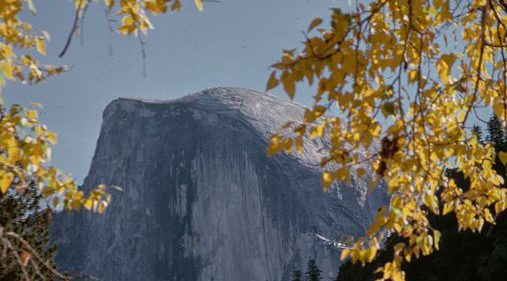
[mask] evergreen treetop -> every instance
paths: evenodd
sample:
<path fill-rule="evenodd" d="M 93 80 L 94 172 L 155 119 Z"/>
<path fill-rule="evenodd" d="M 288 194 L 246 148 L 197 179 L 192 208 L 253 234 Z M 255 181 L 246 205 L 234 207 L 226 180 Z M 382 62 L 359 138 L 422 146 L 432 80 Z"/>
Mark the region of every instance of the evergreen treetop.
<path fill-rule="evenodd" d="M 478 125 L 474 125 L 472 128 L 472 132 L 474 136 L 475 135 L 479 141 L 479 142 L 483 143 L 484 139 L 483 141 L 483 133 L 481 129 Z"/>
<path fill-rule="evenodd" d="M 493 114 L 490 119 L 489 119 L 487 124 L 488 132 L 488 141 L 492 143 L 495 147 L 495 149 L 499 150 L 505 146 L 505 134 L 504 129 L 505 129 L 502 124 L 498 117 L 494 114 Z"/>
<path fill-rule="evenodd" d="M 320 275 L 321 273 L 321 271 L 316 264 L 315 260 L 314 259 L 310 259 L 308 263 L 307 270 L 306 274 L 307 276 L 308 281 L 318 281 L 322 279 Z"/>
<path fill-rule="evenodd" d="M 302 281 L 302 275 L 300 270 L 295 270 L 293 273 L 292 281 Z"/>

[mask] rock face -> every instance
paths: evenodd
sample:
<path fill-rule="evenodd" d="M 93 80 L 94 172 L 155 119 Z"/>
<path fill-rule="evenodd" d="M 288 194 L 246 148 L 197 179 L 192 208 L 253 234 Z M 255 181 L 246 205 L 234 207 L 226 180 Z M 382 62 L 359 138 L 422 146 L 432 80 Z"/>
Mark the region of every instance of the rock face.
<path fill-rule="evenodd" d="M 308 259 L 314 258 L 322 271 L 324 280 L 335 276 L 339 263 L 339 251 L 323 241 L 322 237 L 334 239 L 338 236 L 362 234 L 379 204 L 387 200 L 382 190 L 375 191 L 365 199 L 366 183 L 356 181 L 350 186 L 339 186 L 327 193 L 322 192 L 318 167 L 320 142 L 309 141 L 303 156 L 278 155 L 268 158 L 266 151 L 268 137 L 288 120 L 300 120 L 304 110 L 302 106 L 254 91 L 232 88 L 214 88 L 173 101 L 151 101 L 120 98 L 110 103 L 104 111 L 102 128 L 89 174 L 83 185 L 89 187 L 102 183 L 120 185 L 124 191 L 113 194 L 112 203 L 103 216 L 87 212 L 65 213 L 57 216 L 53 234 L 59 245 L 58 263 L 60 268 L 69 272 L 89 274 L 106 281 L 142 280 L 151 281 L 173 280 L 194 281 L 238 281 L 289 280 L 293 269 L 305 269 Z"/>

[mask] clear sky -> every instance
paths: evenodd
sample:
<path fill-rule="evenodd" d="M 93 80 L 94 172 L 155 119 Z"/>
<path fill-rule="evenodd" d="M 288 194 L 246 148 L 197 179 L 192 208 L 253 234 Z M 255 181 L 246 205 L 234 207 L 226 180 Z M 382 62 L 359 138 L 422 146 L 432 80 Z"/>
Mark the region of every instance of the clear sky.
<path fill-rule="evenodd" d="M 33 100 L 44 105 L 41 116 L 48 127 L 58 133 L 59 143 L 54 147 L 52 162 L 81 182 L 87 173 L 99 133 L 102 111 L 109 102 L 119 97 L 131 97 L 161 99 L 171 99 L 216 86 L 234 86 L 263 91 L 269 74 L 269 65 L 276 61 L 284 48 L 289 49 L 299 46 L 303 38 L 302 33 L 314 17 L 328 17 L 330 7 L 348 7 L 349 0 L 222 0 L 218 3 L 205 3 L 205 12 L 198 12 L 191 1 L 185 1 L 183 12 L 156 17 L 153 21 L 155 28 L 146 39 L 146 59 L 147 76 L 143 77 L 141 52 L 138 39 L 130 37 L 123 37 L 116 34 L 110 36 L 104 11 L 101 5 L 93 2 L 86 15 L 82 39 L 74 38 L 73 43 L 64 58 L 56 57 L 62 48 L 71 26 L 74 14 L 73 1 L 48 0 L 35 2 L 38 12 L 36 16 L 26 15 L 26 19 L 39 28 L 48 31 L 52 38 L 47 48 L 49 53 L 43 60 L 49 63 L 73 66 L 69 72 L 36 85 L 8 85 L 3 92 L 6 102 L 27 105 Z M 299 87 L 297 101 L 308 104 L 309 90 Z M 284 96 L 279 90 L 272 93 Z M 111 43 L 112 55 L 108 52 Z"/>

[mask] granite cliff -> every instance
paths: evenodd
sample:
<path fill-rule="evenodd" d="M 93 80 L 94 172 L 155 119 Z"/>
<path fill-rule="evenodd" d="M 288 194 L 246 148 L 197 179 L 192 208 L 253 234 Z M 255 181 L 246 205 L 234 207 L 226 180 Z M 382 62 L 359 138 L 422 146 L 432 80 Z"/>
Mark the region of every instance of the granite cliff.
<path fill-rule="evenodd" d="M 315 258 L 326 280 L 335 276 L 339 263 L 339 250 L 326 243 L 324 237 L 332 239 L 349 235 L 359 235 L 363 233 L 379 204 L 388 200 L 380 187 L 365 198 L 367 183 L 355 180 L 350 186 L 337 186 L 327 193 L 322 191 L 318 165 L 322 143 L 318 141 L 308 141 L 303 155 L 279 155 L 272 157 L 265 155 L 268 137 L 288 120 L 300 120 L 305 107 L 268 95 L 249 90 L 233 88 L 214 88 L 176 100 L 164 101 L 141 100 L 120 98 L 110 103 L 104 111 L 102 128 L 89 173 L 84 182 L 85 188 L 102 183 L 120 185 L 124 191 L 113 195 L 112 203 L 103 216 L 86 212 L 64 213 L 57 216 L 53 234 L 60 246 L 57 261 L 60 269 L 72 272 L 88 273 L 102 280 L 111 281 L 140 280 L 154 281 L 171 280 L 198 281 L 237 281 L 290 280 L 290 274 L 295 268 L 304 269 L 309 258 Z"/>

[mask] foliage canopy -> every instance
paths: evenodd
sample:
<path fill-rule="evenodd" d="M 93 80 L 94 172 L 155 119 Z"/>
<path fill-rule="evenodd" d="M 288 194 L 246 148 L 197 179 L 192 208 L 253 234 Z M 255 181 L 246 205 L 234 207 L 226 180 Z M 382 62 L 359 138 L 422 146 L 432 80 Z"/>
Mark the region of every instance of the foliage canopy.
<path fill-rule="evenodd" d="M 296 92 L 296 84 L 305 82 L 315 86 L 314 103 L 300 123 L 289 123 L 284 130 L 271 139 L 269 153 L 284 151 L 303 150 L 303 137 L 323 137 L 329 140 L 330 150 L 320 163 L 324 169 L 322 180 L 326 189 L 336 181 L 350 182 L 353 176 L 363 177 L 368 169 L 376 172 L 375 181 L 384 181 L 391 196 L 391 204 L 380 209 L 367 233 L 342 252 L 342 258 L 350 257 L 354 262 L 368 263 L 373 260 L 386 233 L 394 233 L 406 239 L 395 246 L 395 255 L 380 268 L 382 280 L 406 280 L 400 265 L 422 255 L 428 255 L 438 249 L 441 232 L 428 221 L 428 214 L 454 214 L 460 230 L 481 231 L 486 223 L 495 224 L 495 219 L 507 206 L 507 190 L 502 188 L 505 180 L 494 170 L 495 150 L 492 144 L 482 144 L 469 127 L 472 116 L 480 120 L 477 110 L 482 107 L 493 110 L 503 124 L 507 119 L 507 62 L 506 58 L 507 4 L 504 0 L 472 0 L 468 1 L 438 0 L 378 0 L 356 5 L 356 9 L 348 12 L 333 8 L 330 22 L 326 27 L 320 18 L 313 20 L 306 33 L 302 49 L 285 50 L 281 59 L 273 65 L 274 70 L 267 83 L 268 90 L 281 85 L 292 99 Z M 468 190 L 458 188 L 454 179 L 445 174 L 447 169 L 457 169 L 471 182 Z M 507 154 L 500 154 L 501 161 L 507 161 Z"/>
<path fill-rule="evenodd" d="M 402 268 L 406 274 L 406 279 L 413 281 L 445 281 L 449 280 L 472 281 L 493 281 L 505 279 L 507 272 L 505 265 L 507 261 L 507 213 L 503 212 L 496 219 L 496 225 L 486 224 L 481 233 L 474 233 L 470 230 L 458 232 L 456 216 L 450 213 L 446 215 L 429 214 L 431 225 L 439 229 L 442 233 L 440 249 L 431 255 L 422 257 L 409 263 L 403 263 Z M 373 281 L 379 274 L 374 273 L 376 268 L 392 258 L 395 244 L 405 239 L 393 234 L 386 241 L 382 250 L 378 252 L 374 261 L 364 267 L 359 264 L 351 264 L 350 260 L 341 265 L 336 281 Z M 495 122 L 491 122 L 498 125 L 488 126 L 488 140 L 494 144 L 497 151 L 506 151 L 505 136 L 501 143 L 497 133 L 506 129 Z M 467 189 L 469 185 L 468 181 L 458 172 L 450 170 L 449 174 L 456 182 L 460 189 Z M 505 166 L 497 158 L 493 169 L 500 173 L 505 170 Z M 503 173 L 504 180 L 507 175 Z M 475 126 L 479 132 L 479 127 Z"/>

